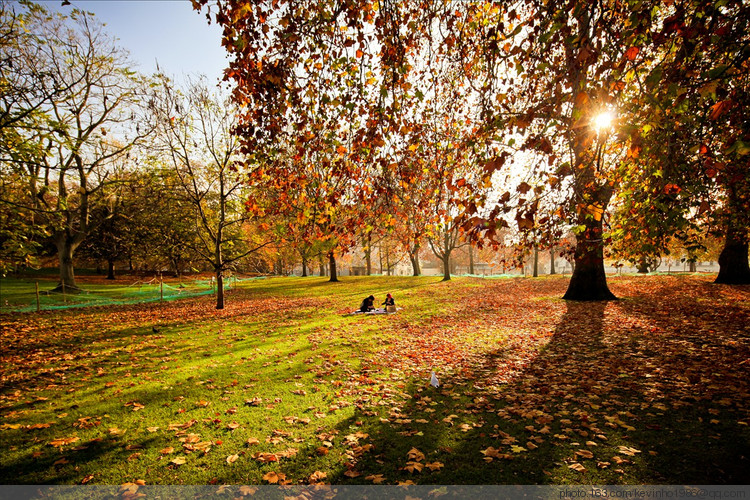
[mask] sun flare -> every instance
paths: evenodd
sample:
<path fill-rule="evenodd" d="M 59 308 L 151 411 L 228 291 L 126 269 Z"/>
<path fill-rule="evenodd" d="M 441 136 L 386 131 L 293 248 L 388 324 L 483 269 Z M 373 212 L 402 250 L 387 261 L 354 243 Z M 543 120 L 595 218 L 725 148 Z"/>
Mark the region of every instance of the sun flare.
<path fill-rule="evenodd" d="M 593 125 L 596 131 L 599 132 L 611 128 L 615 117 L 613 111 L 604 111 L 595 116 L 593 121 Z"/>

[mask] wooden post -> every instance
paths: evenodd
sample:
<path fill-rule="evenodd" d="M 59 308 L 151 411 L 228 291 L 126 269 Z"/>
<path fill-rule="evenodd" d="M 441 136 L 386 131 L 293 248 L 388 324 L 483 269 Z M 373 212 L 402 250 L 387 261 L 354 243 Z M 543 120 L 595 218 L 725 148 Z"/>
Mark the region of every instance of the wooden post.
<path fill-rule="evenodd" d="M 39 312 L 40 312 L 40 299 L 38 282 L 35 283 L 36 297 L 36 311 Z"/>

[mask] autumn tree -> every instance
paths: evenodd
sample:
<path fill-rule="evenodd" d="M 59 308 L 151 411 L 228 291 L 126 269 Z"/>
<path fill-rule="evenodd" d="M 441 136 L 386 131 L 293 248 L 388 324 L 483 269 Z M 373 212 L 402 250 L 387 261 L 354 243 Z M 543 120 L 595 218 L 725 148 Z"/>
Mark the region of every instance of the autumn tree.
<path fill-rule="evenodd" d="M 42 103 L 25 117 L 34 121 L 14 128 L 20 143 L 44 145 L 31 151 L 12 147 L 5 159 L 17 174 L 23 177 L 27 197 L 22 206 L 33 211 L 35 222 L 46 227 L 57 249 L 60 273 L 60 285 L 72 291 L 76 289 L 73 264 L 74 253 L 93 228 L 90 211 L 98 204 L 106 201 L 108 188 L 113 184 L 112 170 L 148 132 L 148 125 L 140 121 L 140 104 L 146 90 L 140 78 L 130 70 L 126 52 L 119 48 L 92 16 L 75 9 L 68 16 L 48 13 L 45 8 L 28 4 L 25 28 L 35 36 L 20 39 L 27 45 L 17 47 L 31 62 L 27 66 L 30 72 L 38 72 L 37 80 L 52 80 L 52 91 L 41 92 Z"/>
<path fill-rule="evenodd" d="M 317 226 L 326 226 L 325 237 L 330 244 L 328 255 L 330 269 L 335 272 L 335 256 L 353 244 L 351 237 L 372 222 L 364 215 L 375 213 L 378 221 L 393 208 L 384 199 L 381 189 L 389 183 L 378 182 L 389 175 L 392 160 L 387 152 L 399 138 L 391 139 L 410 124 L 402 100 L 411 85 L 406 78 L 411 70 L 408 47 L 416 45 L 416 32 L 430 24 L 431 10 L 420 9 L 417 4 L 390 2 L 378 5 L 368 2 L 319 2 L 304 8 L 293 8 L 270 1 L 213 3 L 207 0 L 196 0 L 196 7 L 209 6 L 208 11 L 224 29 L 224 42 L 231 59 L 226 75 L 235 83 L 234 98 L 244 109 L 237 131 L 246 154 L 266 157 L 258 162 L 275 183 L 293 181 L 295 192 L 316 191 L 317 195 L 305 194 L 316 207 Z M 292 163 L 285 159 L 286 153 L 276 147 L 283 143 L 292 149 Z M 325 220 L 335 211 L 335 219 Z"/>
<path fill-rule="evenodd" d="M 644 199 L 643 208 L 661 213 L 661 218 L 648 227 L 651 232 L 668 231 L 696 233 L 696 225 L 725 238 L 725 245 L 719 259 L 721 268 L 716 283 L 750 284 L 750 268 L 748 264 L 748 234 L 750 206 L 750 173 L 747 159 L 750 152 L 750 131 L 743 110 L 748 106 L 750 38 L 745 27 L 750 20 L 750 8 L 745 1 L 720 2 L 702 1 L 690 3 L 677 3 L 663 14 L 661 24 L 640 40 L 650 51 L 634 45 L 633 52 L 637 70 L 632 73 L 646 97 L 633 101 L 633 115 L 641 127 L 642 163 L 631 170 L 645 185 L 653 184 L 657 177 L 657 189 L 640 190 L 636 199 Z M 651 62 L 650 53 L 656 49 L 661 56 L 657 65 Z M 682 223 L 682 227 L 663 223 L 675 219 Z M 646 216 L 645 211 L 635 211 L 639 218 Z M 687 222 L 691 231 L 684 229 Z"/>

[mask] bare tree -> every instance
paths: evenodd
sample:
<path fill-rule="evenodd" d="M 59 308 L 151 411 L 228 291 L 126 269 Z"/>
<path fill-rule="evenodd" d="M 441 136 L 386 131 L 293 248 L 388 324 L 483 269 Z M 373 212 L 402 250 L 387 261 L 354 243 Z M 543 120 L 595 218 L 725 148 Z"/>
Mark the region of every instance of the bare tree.
<path fill-rule="evenodd" d="M 160 101 L 154 107 L 163 146 L 179 179 L 181 193 L 193 208 L 199 236 L 196 250 L 213 268 L 217 283 L 217 309 L 224 309 L 223 275 L 234 263 L 272 242 L 271 240 L 248 246 L 241 227 L 251 216 L 244 206 L 247 196 L 247 185 L 241 165 L 240 142 L 231 134 L 237 123 L 237 110 L 221 92 L 210 90 L 204 78 L 188 82 L 185 92 L 178 91 L 168 79 L 163 78 L 164 90 Z"/>

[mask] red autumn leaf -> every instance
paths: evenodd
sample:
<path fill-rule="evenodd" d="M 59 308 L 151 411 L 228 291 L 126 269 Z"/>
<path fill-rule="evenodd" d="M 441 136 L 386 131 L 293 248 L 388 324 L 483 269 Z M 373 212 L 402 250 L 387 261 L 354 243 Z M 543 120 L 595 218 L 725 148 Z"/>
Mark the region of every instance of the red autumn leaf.
<path fill-rule="evenodd" d="M 630 61 L 634 61 L 636 58 L 639 52 L 639 47 L 637 47 L 633 46 L 633 47 L 628 48 L 625 53 L 625 57 Z"/>
<path fill-rule="evenodd" d="M 709 115 L 709 119 L 716 120 L 732 107 L 733 103 L 731 100 L 725 100 L 717 103 L 712 106 Z"/>

